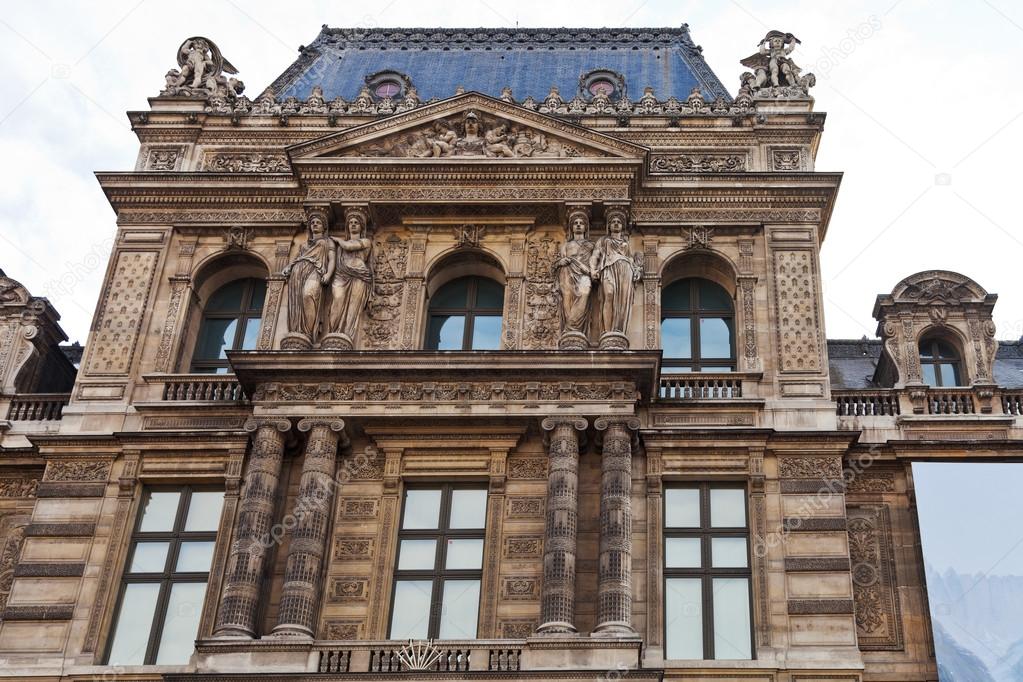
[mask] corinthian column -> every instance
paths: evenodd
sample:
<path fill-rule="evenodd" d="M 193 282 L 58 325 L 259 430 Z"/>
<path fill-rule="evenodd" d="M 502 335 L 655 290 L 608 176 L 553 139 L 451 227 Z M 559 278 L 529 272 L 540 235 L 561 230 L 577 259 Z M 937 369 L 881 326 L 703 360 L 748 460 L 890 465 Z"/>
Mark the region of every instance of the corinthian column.
<path fill-rule="evenodd" d="M 542 421 L 542 428 L 552 432 L 549 439 L 549 470 L 544 545 L 543 578 L 541 597 L 541 624 L 537 629 L 537 634 L 559 634 L 574 633 L 575 575 L 577 532 L 578 471 L 579 439 L 577 431 L 586 430 L 587 422 L 582 418 L 548 418 Z"/>
<path fill-rule="evenodd" d="M 283 459 L 284 435 L 291 427 L 287 419 L 250 418 L 245 424 L 245 429 L 253 434 L 250 456 L 242 487 L 237 524 L 225 571 L 224 584 L 214 637 L 235 637 L 252 638 L 256 635 L 255 620 L 260 598 L 260 586 L 266 559 L 272 544 L 269 534 Z"/>
<path fill-rule="evenodd" d="M 631 529 L 632 521 L 631 498 L 631 430 L 640 427 L 635 417 L 604 417 L 595 420 L 595 428 L 604 432 L 602 450 L 602 471 L 601 486 L 597 624 L 593 632 L 594 636 L 638 636 L 631 624 L 632 590 L 631 573 Z"/>
<path fill-rule="evenodd" d="M 313 638 L 315 613 L 320 594 L 320 579 L 335 484 L 334 479 L 338 444 L 343 435 L 344 421 L 337 419 L 312 418 L 300 420 L 298 430 L 310 432 L 305 453 L 298 496 L 292 514 L 293 520 L 283 586 L 277 620 L 272 635 Z"/>

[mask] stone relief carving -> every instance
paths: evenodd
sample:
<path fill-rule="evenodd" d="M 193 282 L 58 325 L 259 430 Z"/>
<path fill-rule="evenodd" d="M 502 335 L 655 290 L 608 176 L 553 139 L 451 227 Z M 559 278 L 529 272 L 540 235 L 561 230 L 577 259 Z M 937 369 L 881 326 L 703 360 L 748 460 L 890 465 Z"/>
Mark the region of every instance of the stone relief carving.
<path fill-rule="evenodd" d="M 128 372 L 132 362 L 159 254 L 154 251 L 120 251 L 116 254 L 113 273 L 104 292 L 98 314 L 95 337 L 92 341 L 85 373 L 91 375 L 120 375 Z"/>
<path fill-rule="evenodd" d="M 649 166 L 651 172 L 658 173 L 717 173 L 742 172 L 747 170 L 747 158 L 745 154 L 660 154 L 651 156 Z"/>
<path fill-rule="evenodd" d="M 861 650 L 900 650 L 903 646 L 900 599 L 896 587 L 895 561 L 892 543 L 890 514 L 886 505 L 848 507 L 848 531 L 858 643 Z"/>
<path fill-rule="evenodd" d="M 379 349 L 390 348 L 397 338 L 401 315 L 401 305 L 404 288 L 404 279 L 408 258 L 409 242 L 392 233 L 386 240 L 377 243 L 373 249 L 373 263 L 372 268 L 374 276 L 373 288 L 367 306 L 364 333 L 365 343 L 371 348 Z"/>
<path fill-rule="evenodd" d="M 60 482 L 103 481 L 107 480 L 110 469 L 110 463 L 106 461 L 94 460 L 52 460 L 47 465 L 43 478 L 47 482 Z"/>
<path fill-rule="evenodd" d="M 630 382 L 464 382 L 327 383 L 307 384 L 289 384 L 267 383 L 258 386 L 252 399 L 256 401 L 279 402 L 367 402 L 395 402 L 400 401 L 423 402 L 474 402 L 577 401 L 607 401 L 634 400 L 636 395 L 635 385 Z"/>
<path fill-rule="evenodd" d="M 805 168 L 803 151 L 798 148 L 793 149 L 771 149 L 771 170 L 787 172 L 804 170 Z"/>
<path fill-rule="evenodd" d="M 310 349 L 317 343 L 321 348 L 335 350 L 351 350 L 354 346 L 354 336 L 373 287 L 373 278 L 369 263 L 372 242 L 366 237 L 367 215 L 362 207 L 347 207 L 345 211 L 346 239 L 329 237 L 329 216 L 324 208 L 310 208 L 307 223 L 310 237 L 296 259 L 285 268 L 283 273 L 288 279 L 288 333 L 282 341 L 282 348 L 288 350 Z M 330 288 L 325 320 L 322 315 L 324 295 L 326 288 Z"/>
<path fill-rule="evenodd" d="M 558 249 L 556 241 L 548 235 L 528 241 L 525 248 L 526 262 L 525 300 L 526 305 L 525 322 L 522 334 L 523 347 L 529 349 L 550 349 L 556 346 L 558 311 L 558 293 L 552 266 L 557 256 Z"/>
<path fill-rule="evenodd" d="M 5 478 L 0 480 L 0 498 L 31 498 L 35 497 L 39 481 L 36 479 L 14 478 Z"/>
<path fill-rule="evenodd" d="M 741 61 L 742 65 L 753 70 L 743 73 L 740 78 L 743 89 L 747 89 L 757 98 L 804 98 L 809 96 L 809 89 L 815 85 L 815 77 L 813 73 L 802 74 L 802 70 L 789 56 L 801 42 L 792 34 L 771 29 L 759 43 L 757 52 Z"/>
<path fill-rule="evenodd" d="M 773 255 L 774 265 L 778 345 L 782 371 L 818 371 L 821 365 L 815 272 L 813 256 L 809 250 L 775 251 Z"/>
<path fill-rule="evenodd" d="M 208 153 L 204 158 L 203 170 L 207 172 L 236 173 L 287 173 L 291 171 L 286 154 L 279 154 L 259 152 L 248 152 L 244 153 Z"/>
<path fill-rule="evenodd" d="M 700 225 L 682 227 L 681 234 L 684 241 L 684 250 L 705 249 L 710 249 L 714 234 L 714 228 Z"/>
<path fill-rule="evenodd" d="M 165 87 L 159 96 L 197 97 L 207 97 L 211 96 L 227 99 L 237 98 L 244 91 L 244 84 L 238 79 L 224 75 L 237 75 L 237 69 L 222 56 L 218 47 L 209 38 L 199 37 L 191 37 L 183 42 L 177 51 L 177 62 L 180 69 L 170 69 L 165 76 Z"/>
<path fill-rule="evenodd" d="M 393 157 L 410 158 L 480 157 L 499 158 L 560 158 L 581 156 L 585 152 L 579 146 L 526 126 L 469 110 L 462 115 L 438 119 L 426 125 L 388 137 L 381 141 L 363 145 L 345 152 L 346 156 Z M 585 154 L 591 156 L 597 152 L 586 150 Z"/>
<path fill-rule="evenodd" d="M 5 608 L 9 597 L 13 582 L 15 569 L 24 539 L 24 523 L 11 529 L 7 535 L 0 557 L 0 613 Z"/>
<path fill-rule="evenodd" d="M 508 478 L 513 479 L 537 479 L 541 480 L 547 477 L 547 458 L 514 458 L 508 460 Z"/>
<path fill-rule="evenodd" d="M 173 171 L 178 170 L 178 164 L 183 154 L 181 148 L 150 148 L 146 156 L 145 170 L 158 171 Z"/>
<path fill-rule="evenodd" d="M 629 246 L 627 228 L 628 218 L 625 209 L 613 208 L 607 211 L 606 218 L 607 234 L 599 239 L 594 246 L 590 261 L 591 276 L 600 284 L 596 296 L 597 320 L 599 332 L 599 347 L 603 350 L 627 350 L 629 346 L 627 331 L 634 295 L 635 283 L 641 279 L 643 272 L 642 253 L 632 253 Z"/>
<path fill-rule="evenodd" d="M 842 477 L 843 471 L 841 459 L 837 457 L 782 457 L 778 459 L 778 474 L 780 478 L 801 479 L 838 479 Z"/>
<path fill-rule="evenodd" d="M 591 267 L 594 245 L 589 239 L 590 220 L 588 210 L 577 209 L 570 212 L 568 218 L 568 238 L 561 249 L 560 256 L 553 264 L 556 291 L 561 303 L 561 330 L 558 346 L 563 349 L 585 349 L 589 347 L 589 329 L 591 316 L 590 301 L 594 277 Z"/>

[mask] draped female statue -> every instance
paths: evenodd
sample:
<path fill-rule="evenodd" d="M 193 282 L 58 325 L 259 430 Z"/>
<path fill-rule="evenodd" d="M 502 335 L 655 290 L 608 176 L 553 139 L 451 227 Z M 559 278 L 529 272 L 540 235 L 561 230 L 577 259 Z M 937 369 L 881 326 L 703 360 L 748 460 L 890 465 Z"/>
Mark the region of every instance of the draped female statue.
<path fill-rule="evenodd" d="M 307 219 L 308 241 L 301 249 L 297 258 L 285 267 L 282 274 L 288 278 L 288 307 L 287 320 L 289 332 L 282 340 L 281 349 L 302 350 L 311 348 L 318 332 L 320 310 L 324 288 L 335 275 L 337 244 L 328 235 L 329 224 L 327 212 L 321 208 L 309 211 Z"/>
<path fill-rule="evenodd" d="M 321 347 L 338 350 L 351 350 L 354 346 L 354 339 L 362 313 L 369 299 L 374 279 L 369 264 L 371 240 L 366 237 L 367 213 L 360 207 L 347 207 L 345 213 L 346 239 L 333 238 L 337 249 L 336 266 L 330 283 L 331 297 L 328 319 L 329 333 L 321 343 Z"/>
<path fill-rule="evenodd" d="M 591 313 L 589 304 L 593 278 L 590 269 L 590 260 L 595 245 L 588 239 L 589 217 L 586 211 L 578 209 L 571 212 L 568 219 L 569 232 L 568 239 L 563 246 L 559 257 L 553 265 L 556 288 L 560 298 L 562 313 L 562 325 L 559 348 L 566 349 L 588 349 L 588 330 Z"/>
<path fill-rule="evenodd" d="M 625 210 L 615 208 L 607 211 L 606 218 L 607 234 L 596 241 L 590 261 L 590 269 L 594 280 L 599 282 L 597 317 L 600 327 L 599 348 L 604 349 L 628 349 L 627 329 L 634 295 L 635 283 L 642 277 L 642 266 L 638 255 L 630 252 L 626 228 L 627 218 Z"/>

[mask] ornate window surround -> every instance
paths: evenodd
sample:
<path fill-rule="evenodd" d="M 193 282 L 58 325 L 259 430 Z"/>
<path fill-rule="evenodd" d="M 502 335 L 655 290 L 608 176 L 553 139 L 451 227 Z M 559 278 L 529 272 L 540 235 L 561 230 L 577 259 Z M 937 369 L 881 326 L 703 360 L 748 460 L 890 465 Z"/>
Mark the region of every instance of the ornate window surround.
<path fill-rule="evenodd" d="M 475 276 L 494 280 L 505 289 L 504 306 L 502 313 L 501 349 L 505 347 L 505 330 L 511 322 L 509 306 L 507 271 L 495 254 L 481 248 L 473 247 L 456 248 L 456 250 L 450 250 L 438 256 L 426 269 L 425 282 L 419 303 L 419 348 L 426 349 L 426 336 L 429 332 L 430 300 L 438 290 L 446 284 L 462 277 Z M 406 301 L 406 315 L 409 307 Z"/>

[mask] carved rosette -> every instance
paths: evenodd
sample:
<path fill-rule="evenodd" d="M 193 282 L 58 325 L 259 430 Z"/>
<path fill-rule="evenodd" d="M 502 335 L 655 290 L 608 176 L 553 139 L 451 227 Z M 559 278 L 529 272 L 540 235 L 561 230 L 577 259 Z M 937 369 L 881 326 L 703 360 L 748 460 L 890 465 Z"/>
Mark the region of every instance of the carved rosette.
<path fill-rule="evenodd" d="M 338 448 L 345 426 L 343 420 L 310 418 L 301 420 L 298 424 L 299 431 L 309 432 L 298 495 L 292 515 L 293 521 L 289 535 L 289 548 L 277 622 L 273 630 L 273 635 L 312 638 L 314 634 L 316 608 L 320 593 L 320 579 L 335 488 L 334 478 Z"/>
<path fill-rule="evenodd" d="M 245 429 L 252 434 L 252 446 L 239 505 L 238 523 L 226 565 L 224 587 L 214 636 L 220 638 L 253 638 L 256 632 L 255 625 L 256 615 L 261 602 L 260 583 L 272 542 L 270 532 L 273 519 L 273 510 L 282 466 L 285 434 L 290 428 L 290 422 L 285 419 L 252 418 L 246 422 Z"/>
<path fill-rule="evenodd" d="M 631 622 L 632 588 L 631 573 L 632 521 L 631 498 L 632 466 L 632 430 L 639 428 L 639 421 L 634 417 L 602 417 L 595 421 L 596 430 L 603 431 L 599 550 L 597 624 L 593 632 L 595 636 L 637 636 Z"/>
<path fill-rule="evenodd" d="M 543 580 L 541 595 L 541 623 L 536 634 L 560 634 L 577 632 L 574 623 L 575 572 L 577 543 L 577 523 L 579 432 L 586 430 L 587 422 L 581 418 L 548 418 L 542 421 L 543 429 L 550 431 L 548 491 L 544 543 Z"/>

